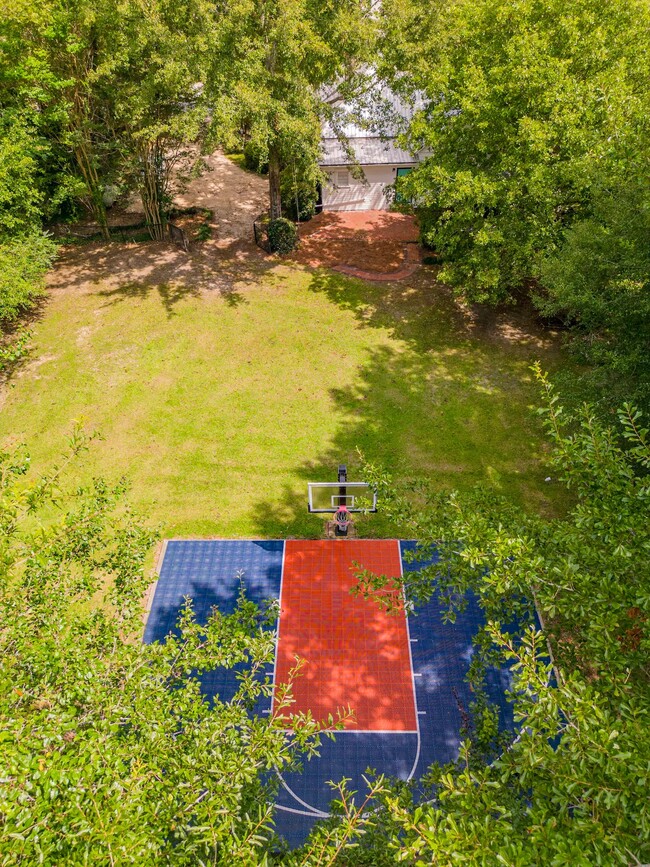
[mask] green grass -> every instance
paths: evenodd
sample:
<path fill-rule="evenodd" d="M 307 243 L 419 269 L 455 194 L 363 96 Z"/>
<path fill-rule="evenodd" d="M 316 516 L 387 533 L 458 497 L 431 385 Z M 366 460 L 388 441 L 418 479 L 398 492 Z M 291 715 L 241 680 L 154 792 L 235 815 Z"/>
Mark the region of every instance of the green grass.
<path fill-rule="evenodd" d="M 263 171 L 261 172 L 253 170 L 246 165 L 246 159 L 244 153 L 235 152 L 226 154 L 227 158 L 242 170 L 257 174 L 263 177 L 267 177 L 267 172 Z"/>
<path fill-rule="evenodd" d="M 358 449 L 404 479 L 431 478 L 438 486 L 466 488 L 480 481 L 488 482 L 526 508 L 552 511 L 561 504 L 561 492 L 542 481 L 547 473 L 540 461 L 541 431 L 529 408 L 537 400 L 528 365 L 537 357 L 554 364 L 556 358 L 525 342 L 485 339 L 474 335 L 455 306 L 430 278 L 420 277 L 416 286 L 374 286 L 335 274 L 279 265 L 229 294 L 194 291 L 191 287 L 127 285 L 117 289 L 101 283 L 55 293 L 34 329 L 34 359 L 8 386 L 0 419 L 0 441 L 26 442 L 39 469 L 55 460 L 75 419 L 103 435 L 79 465 L 82 476 L 130 477 L 132 502 L 168 536 L 313 536 L 321 533 L 322 519 L 306 513 L 306 481 L 333 479 L 339 462 L 347 462 L 354 478 Z M 376 517 L 365 520 L 367 534 L 384 531 Z"/>

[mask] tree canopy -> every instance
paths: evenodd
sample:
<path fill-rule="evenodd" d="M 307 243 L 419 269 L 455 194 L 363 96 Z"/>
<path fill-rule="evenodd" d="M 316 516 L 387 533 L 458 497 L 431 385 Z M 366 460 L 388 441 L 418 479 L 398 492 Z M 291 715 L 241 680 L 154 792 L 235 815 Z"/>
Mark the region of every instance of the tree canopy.
<path fill-rule="evenodd" d="M 646 361 L 650 354 L 648 314 L 647 209 L 649 154 L 647 149 L 650 83 L 650 8 L 645 0 L 578 0 L 569 7 L 557 0 L 493 0 L 423 3 L 418 0 L 390 0 L 382 6 L 386 21 L 382 52 L 384 71 L 398 90 L 421 92 L 425 105 L 413 120 L 406 142 L 414 149 L 425 148 L 431 154 L 402 184 L 419 211 L 422 238 L 443 257 L 442 277 L 470 301 L 507 301 L 521 287 L 532 289 L 542 311 L 575 326 L 586 339 L 578 343 L 589 359 L 626 376 L 626 389 L 645 401 L 645 390 L 636 386 L 639 376 L 647 383 Z"/>
<path fill-rule="evenodd" d="M 308 180 L 314 190 L 319 178 L 318 165 L 321 123 L 328 110 L 327 93 L 334 83 L 346 88 L 361 74 L 363 66 L 372 56 L 374 28 L 370 3 L 359 0 L 329 0 L 322 2 L 307 0 L 241 0 L 230 6 L 228 15 L 221 23 L 221 33 L 212 60 L 208 82 L 214 95 L 229 107 L 223 110 L 235 121 L 258 165 L 268 165 L 271 219 L 282 215 L 282 173 L 287 180 L 286 187 Z M 223 76 L 224 67 L 235 68 L 235 75 L 226 80 Z"/>
<path fill-rule="evenodd" d="M 474 720 L 456 763 L 434 771 L 430 780 L 436 787 L 432 802 L 413 807 L 399 790 L 386 785 L 377 824 L 392 834 L 394 858 L 409 863 L 544 865 L 638 864 L 648 861 L 650 838 L 647 767 L 650 759 L 649 714 L 650 587 L 648 514 L 650 441 L 640 413 L 629 405 L 620 409 L 618 429 L 604 425 L 588 405 L 574 412 L 564 409 L 546 378 L 538 371 L 544 397 L 542 413 L 552 446 L 550 482 L 566 484 L 576 499 L 566 518 L 549 520 L 523 513 L 485 489 L 468 495 L 406 490 L 370 466 L 365 473 L 384 490 L 384 505 L 403 523 L 403 531 L 420 540 L 425 553 L 434 546 L 442 560 L 413 577 L 405 590 L 417 602 L 437 591 L 448 602 L 450 617 L 471 589 L 485 611 L 487 626 L 477 642 L 476 675 L 480 675 L 480 657 L 489 660 L 496 653 L 512 662 L 514 678 L 511 693 L 520 735 L 504 748 L 477 690 Z M 382 576 L 361 576 L 368 594 L 383 586 Z M 529 603 L 534 600 L 543 619 L 545 631 L 540 633 Z"/>
<path fill-rule="evenodd" d="M 274 770 L 295 765 L 302 752 L 317 748 L 320 724 L 307 718 L 295 718 L 293 737 L 287 737 L 286 721 L 250 717 L 249 709 L 256 697 L 272 688 L 264 669 L 274 653 L 273 611 L 262 612 L 242 595 L 236 612 L 228 617 L 215 612 L 205 626 L 198 626 L 188 603 L 182 614 L 177 635 L 158 645 L 141 645 L 142 599 L 149 580 L 144 562 L 155 536 L 124 503 L 125 482 L 109 485 L 100 478 L 84 489 L 74 483 L 74 467 L 89 438 L 76 430 L 59 465 L 42 475 L 29 476 L 29 458 L 23 449 L 0 453 L 0 650 L 0 742 L 3 746 L 0 809 L 3 863 L 128 864 L 260 864 L 276 846 L 271 825 Z M 205 702 L 200 690 L 200 673 L 219 665 L 229 667 L 244 663 L 239 689 L 230 701 Z"/>
<path fill-rule="evenodd" d="M 531 865 L 645 863 L 650 845 L 647 780 L 650 745 L 648 521 L 650 445 L 641 415 L 631 405 L 621 409 L 618 430 L 603 425 L 588 407 L 569 413 L 540 373 L 555 484 L 567 484 L 576 500 L 565 518 L 550 520 L 523 513 L 485 489 L 462 495 L 400 489 L 380 471 L 368 466 L 366 476 L 379 486 L 381 505 L 404 533 L 420 538 L 424 554 L 434 545 L 442 557 L 438 566 L 410 574 L 404 591 L 415 602 L 438 592 L 447 602 L 450 616 L 470 588 L 485 611 L 487 626 L 478 636 L 472 674 L 476 698 L 457 762 L 428 771 L 432 800 L 417 804 L 407 785 L 377 778 L 370 784 L 376 807 L 354 806 L 343 783 L 332 818 L 316 828 L 303 849 L 287 853 L 272 834 L 273 767 L 294 766 L 301 753 L 317 747 L 318 723 L 298 717 L 292 740 L 268 718 L 250 718 L 250 701 L 272 687 L 263 669 L 272 656 L 274 611 L 262 612 L 243 597 L 233 616 L 215 613 L 206 626 L 198 626 L 188 605 L 182 613 L 178 633 L 162 645 L 140 645 L 141 597 L 147 583 L 145 558 L 154 536 L 124 504 L 125 483 L 110 486 L 98 479 L 87 489 L 64 483 L 88 440 L 77 432 L 61 465 L 42 476 L 28 474 L 29 460 L 22 450 L 2 454 L 2 541 L 0 738 L 4 747 L 0 798 L 4 862 L 102 863 L 330 864 L 450 863 Z M 515 740 L 498 735 L 494 714 L 481 693 L 481 670 L 498 655 L 512 662 L 512 698 L 520 732 Z M 244 663 L 239 690 L 231 701 L 208 703 L 201 696 L 199 676 L 205 669 Z M 372 594 L 386 579 L 361 574 L 360 590 Z M 545 621 L 543 634 L 533 614 L 532 600 Z"/>

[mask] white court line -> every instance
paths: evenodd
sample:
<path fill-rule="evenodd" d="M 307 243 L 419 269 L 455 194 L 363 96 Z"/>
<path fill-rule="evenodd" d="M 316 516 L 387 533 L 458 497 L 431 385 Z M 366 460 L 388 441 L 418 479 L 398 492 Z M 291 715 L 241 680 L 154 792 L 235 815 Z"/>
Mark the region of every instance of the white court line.
<path fill-rule="evenodd" d="M 415 705 L 417 729 L 413 730 L 375 730 L 344 729 L 333 732 L 337 737 L 342 734 L 401 734 L 416 735 L 417 743 L 415 761 L 406 781 L 411 780 L 415 772 L 419 759 L 421 747 L 421 736 L 419 724 L 415 684 L 412 676 L 414 707 Z M 283 787 L 298 803 L 307 808 L 308 812 L 302 811 L 276 804 L 276 808 L 295 814 L 321 818 L 328 818 L 332 815 L 308 804 L 299 797 L 287 784 L 277 766 L 275 771 Z M 278 631 L 276 643 L 276 661 L 274 665 L 274 675 L 273 682 L 275 687 L 275 664 L 277 664 L 277 648 L 279 644 L 279 625 L 281 610 L 283 580 L 284 576 L 284 552 L 286 548 L 286 540 L 283 549 L 283 554 L 280 593 L 280 610 L 278 616 Z M 413 675 L 413 667 L 410 644 L 408 617 L 404 608 L 407 633 L 411 674 Z M 400 567 L 400 574 L 403 583 L 403 575 L 401 549 L 399 540 L 385 540 L 393 541 L 397 544 Z M 285 733 L 290 734 L 291 730 L 284 729 Z"/>
<path fill-rule="evenodd" d="M 305 807 L 310 811 L 308 815 L 323 818 L 329 818 L 331 814 L 329 812 L 325 812 L 308 804 L 304 801 L 288 786 L 281 773 L 276 766 L 275 770 L 282 785 L 285 789 L 296 801 L 298 803 Z"/>
<path fill-rule="evenodd" d="M 276 766 L 275 771 L 284 789 L 294 798 L 296 802 L 307 808 L 308 812 L 297 810 L 290 808 L 280 808 L 296 814 L 320 818 L 329 818 L 330 814 L 313 807 L 302 800 L 288 785 L 284 779 L 281 772 Z M 278 652 L 280 636 L 280 625 L 282 609 L 282 595 L 284 576 L 286 545 L 286 540 L 283 540 L 283 546 L 280 587 L 277 628 L 276 641 L 276 650 L 274 662 L 273 679 L 273 690 L 271 710 L 272 713 L 275 697 L 275 692 Z M 286 733 L 291 730 L 285 730 Z"/>
<path fill-rule="evenodd" d="M 286 540 L 283 540 L 281 571 L 280 585 L 278 605 L 277 626 L 276 634 L 275 651 L 273 669 L 273 678 L 272 682 L 273 686 L 271 700 L 271 706 L 269 713 L 273 714 L 273 707 L 275 699 L 275 691 L 278 653 L 280 633 L 280 626 L 282 606 L 282 594 L 285 562 Z"/>
<path fill-rule="evenodd" d="M 413 734 L 418 734 L 417 729 L 409 730 L 396 729 L 386 730 L 370 729 L 372 730 L 364 730 L 349 728 L 332 730 L 332 733 L 337 737 L 340 735 L 349 734 L 353 735 L 358 734 L 388 734 L 392 735 Z M 282 729 L 281 731 L 288 735 L 293 733 L 293 729 Z M 418 713 L 426 713 L 423 711 L 418 711 Z"/>
<path fill-rule="evenodd" d="M 419 715 L 415 682 L 415 674 L 413 666 L 410 631 L 406 603 L 406 598 L 404 590 L 403 565 L 401 546 L 401 542 L 397 542 L 400 567 L 400 575 L 402 583 L 402 594 L 404 605 L 404 611 L 407 633 L 409 654 L 410 666 L 412 678 L 413 698 L 416 713 L 417 733 L 417 745 L 416 754 L 413 766 L 409 775 L 407 778 L 407 782 L 413 778 L 419 761 L 421 748 L 421 737 Z"/>
<path fill-rule="evenodd" d="M 298 815 L 305 816 L 312 818 L 328 818 L 330 814 L 316 813 L 312 811 L 300 810 L 275 803 L 275 809 Z"/>

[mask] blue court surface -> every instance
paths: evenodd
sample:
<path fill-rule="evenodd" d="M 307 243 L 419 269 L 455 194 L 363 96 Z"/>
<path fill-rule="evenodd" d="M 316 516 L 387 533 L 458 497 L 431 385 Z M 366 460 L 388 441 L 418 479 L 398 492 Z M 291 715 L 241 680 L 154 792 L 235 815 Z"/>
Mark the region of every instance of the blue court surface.
<path fill-rule="evenodd" d="M 407 630 L 411 661 L 411 681 L 417 715 L 416 731 L 356 731 L 352 727 L 336 734 L 334 742 L 324 737 L 319 756 L 304 763 L 303 772 L 283 775 L 277 800 L 276 829 L 293 847 L 301 844 L 316 820 L 326 817 L 333 790 L 327 783 L 345 777 L 351 779 L 350 787 L 363 798 L 366 786 L 362 778 L 368 768 L 405 780 L 417 780 L 433 762 L 445 763 L 457 757 L 463 714 L 471 706 L 472 696 L 466 677 L 473 651 L 472 639 L 484 622 L 480 608 L 472 598 L 453 624 L 444 622 L 441 608 L 434 598 L 408 617 Z M 205 622 L 214 607 L 227 614 L 234 610 L 242 581 L 248 598 L 258 603 L 281 598 L 285 541 L 169 541 L 166 548 L 144 636 L 144 642 L 163 641 L 174 628 L 185 597 L 190 596 L 199 622 Z M 512 709 L 504 694 L 510 686 L 510 672 L 507 668 L 490 671 L 487 681 L 488 696 L 499 708 L 501 728 L 513 729 Z M 202 677 L 202 689 L 208 698 L 218 695 L 227 701 L 238 687 L 233 671 L 215 670 Z M 411 563 L 405 555 L 416 548 L 416 542 L 397 542 L 403 572 L 414 571 L 435 561 Z M 253 711 L 256 715 L 271 713 L 271 699 L 266 697 Z M 347 545 L 346 539 L 323 544 Z"/>

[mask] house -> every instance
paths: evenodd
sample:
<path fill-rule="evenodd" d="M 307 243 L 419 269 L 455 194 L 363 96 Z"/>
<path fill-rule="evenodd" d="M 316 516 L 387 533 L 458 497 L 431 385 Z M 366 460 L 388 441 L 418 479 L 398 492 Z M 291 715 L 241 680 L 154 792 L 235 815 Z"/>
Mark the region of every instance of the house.
<path fill-rule="evenodd" d="M 409 106 L 384 87 L 376 94 L 372 103 L 367 102 L 363 110 L 339 102 L 336 108 L 340 117 L 357 119 L 339 124 L 336 132 L 331 122 L 323 125 L 319 165 L 329 180 L 322 185 L 320 204 L 323 210 L 367 210 L 388 208 L 394 199 L 393 185 L 398 178 L 409 173 L 424 156 L 423 152 L 414 154 L 398 146 L 396 140 L 399 133 L 405 130 L 413 113 L 421 105 Z"/>

